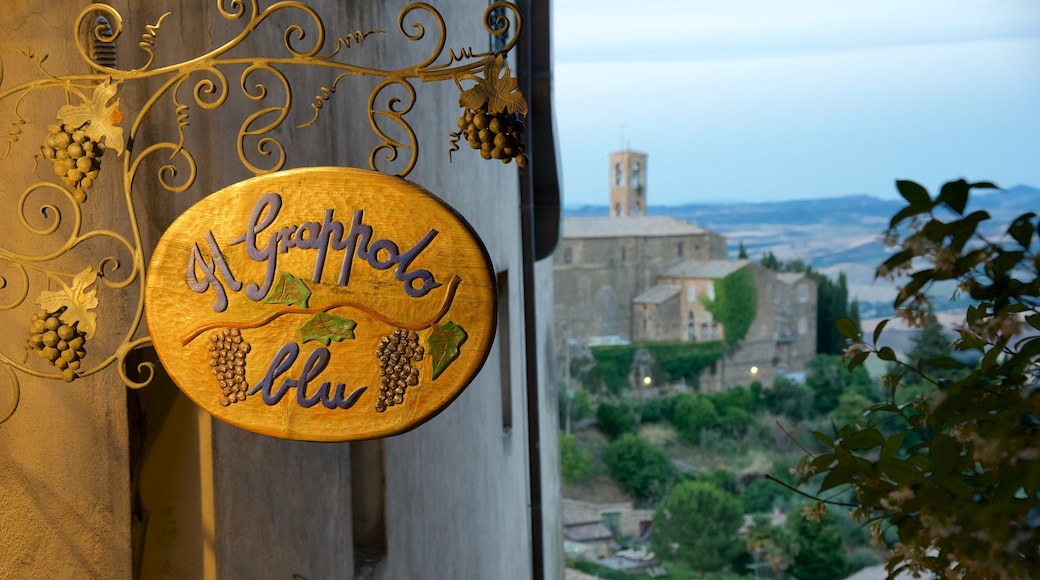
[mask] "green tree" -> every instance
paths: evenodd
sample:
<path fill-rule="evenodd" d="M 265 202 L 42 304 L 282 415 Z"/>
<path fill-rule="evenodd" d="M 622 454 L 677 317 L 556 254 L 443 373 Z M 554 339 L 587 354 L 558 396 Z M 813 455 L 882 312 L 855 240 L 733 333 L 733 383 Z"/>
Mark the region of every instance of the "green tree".
<path fill-rule="evenodd" d="M 792 547 L 791 534 L 786 526 L 774 526 L 768 516 L 756 515 L 748 527 L 746 543 L 747 551 L 755 564 L 766 563 L 773 572 L 775 578 L 781 578 L 789 567 L 792 559 L 791 553 Z"/>
<path fill-rule="evenodd" d="M 829 511 L 818 511 L 809 509 L 809 518 L 802 514 L 804 510 L 800 509 L 788 516 L 787 523 L 792 543 L 794 556 L 789 572 L 798 580 L 831 580 L 846 576 L 846 555 L 843 535 L 836 517 Z"/>
<path fill-rule="evenodd" d="M 961 181 L 945 183 L 935 197 L 919 184 L 899 180 L 896 187 L 907 203 L 891 220 L 885 240 L 897 249 L 878 269 L 879 276 L 900 278 L 901 289 L 893 304 L 896 314 L 915 328 L 930 326 L 931 294 L 939 283 L 949 283 L 971 300 L 952 346 L 942 346 L 937 332 L 919 337 L 913 354 L 921 354 L 929 343 L 962 355 L 977 353 L 980 360 L 969 368 L 949 354 L 928 360 L 900 359 L 890 347 L 878 345 L 886 323 L 881 323 L 871 337 L 863 337 L 850 321 L 839 321 L 839 331 L 853 342 L 848 351 L 849 367 L 857 367 L 872 355 L 901 369 L 885 376 L 885 401 L 871 408 L 867 418 L 887 426 L 884 433 L 877 427 L 842 427 L 832 434 L 816 433 L 825 450 L 803 460 L 801 483 L 820 481 L 819 493 L 848 484 L 854 491 L 854 517 L 869 524 L 876 540 L 881 541 L 886 528 L 899 538 L 888 564 L 889 573 L 930 571 L 941 577 L 988 578 L 1039 578 L 1040 574 L 1040 385 L 1040 287 L 1039 220 L 1034 212 L 1022 213 L 994 238 L 987 211 L 967 212 L 970 191 L 994 185 Z M 900 393 L 909 382 L 920 382 L 935 390 L 935 395 L 898 404 Z M 960 370 L 949 378 L 935 378 L 948 367 Z"/>
<path fill-rule="evenodd" d="M 636 405 L 626 400 L 622 400 L 615 404 L 607 402 L 600 402 L 597 407 L 596 414 L 598 429 L 612 439 L 616 439 L 624 434 L 636 431 L 640 423 L 640 413 Z"/>
<path fill-rule="evenodd" d="M 791 492 L 781 484 L 760 476 L 743 489 L 740 495 L 743 506 L 746 513 L 761 513 L 770 512 L 780 501 L 789 497 Z"/>
<path fill-rule="evenodd" d="M 622 489 L 639 500 L 651 503 L 658 500 L 663 496 L 677 476 L 676 469 L 664 449 L 642 439 L 634 433 L 626 433 L 605 448 L 603 458 L 613 479 L 621 485 Z"/>
<path fill-rule="evenodd" d="M 801 420 L 807 418 L 813 406 L 814 391 L 806 384 L 798 383 L 780 375 L 775 380 L 773 388 L 764 391 L 766 408 L 775 414 L 783 414 L 795 420 Z"/>
<path fill-rule="evenodd" d="M 670 409 L 669 419 L 685 440 L 691 443 L 698 443 L 701 431 L 707 429 L 712 429 L 718 426 L 720 420 L 718 411 L 708 396 L 697 393 L 691 394 L 683 393 L 676 396 L 666 410 Z"/>
<path fill-rule="evenodd" d="M 751 417 L 752 397 L 750 391 L 744 387 L 739 385 L 731 389 L 707 396 L 718 412 L 718 427 L 724 431 L 733 434 L 743 434 L 753 422 Z"/>
<path fill-rule="evenodd" d="M 739 245 L 738 254 L 738 259 L 748 259 L 749 257 L 745 246 L 742 240 Z"/>
<path fill-rule="evenodd" d="M 843 392 L 839 398 L 836 408 L 831 412 L 830 417 L 834 424 L 840 427 L 848 425 L 852 426 L 861 425 L 866 426 L 871 425 L 877 421 L 864 416 L 866 412 L 870 409 L 874 402 L 873 400 L 858 392 L 852 390 Z"/>
<path fill-rule="evenodd" d="M 593 467 L 592 454 L 587 450 L 579 447 L 575 436 L 561 431 L 559 435 L 559 441 L 562 477 L 566 483 L 571 484 L 579 483 L 591 475 Z"/>
<path fill-rule="evenodd" d="M 673 487 L 663 502 L 657 507 L 651 541 L 653 552 L 663 559 L 679 561 L 700 572 L 703 580 L 708 572 L 722 569 L 742 548 L 736 534 L 743 520 L 741 506 L 737 499 L 708 482 L 694 481 L 684 481 Z"/>
<path fill-rule="evenodd" d="M 819 354 L 808 362 L 809 373 L 806 384 L 812 389 L 814 396 L 812 409 L 816 415 L 826 415 L 838 407 L 840 395 L 850 389 L 869 398 L 873 396 L 873 383 L 865 368 L 858 367 L 850 371 L 843 363 L 840 356 L 835 355 Z"/>

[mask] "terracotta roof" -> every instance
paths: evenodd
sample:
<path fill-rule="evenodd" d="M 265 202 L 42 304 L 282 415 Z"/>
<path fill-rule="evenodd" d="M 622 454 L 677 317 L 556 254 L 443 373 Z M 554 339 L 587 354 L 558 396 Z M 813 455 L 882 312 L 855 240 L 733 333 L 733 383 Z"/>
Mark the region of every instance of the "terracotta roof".
<path fill-rule="evenodd" d="M 681 292 L 681 287 L 676 285 L 654 285 L 633 298 L 633 303 L 661 304 L 666 302 L 677 295 Z"/>
<path fill-rule="evenodd" d="M 665 269 L 660 275 L 665 277 L 680 278 L 720 279 L 748 265 L 751 260 L 685 260 Z"/>
<path fill-rule="evenodd" d="M 623 237 L 655 237 L 689 235 L 702 235 L 709 231 L 691 223 L 664 216 L 633 216 L 631 217 L 600 217 L 566 218 L 563 222 L 563 238 L 600 238 Z"/>

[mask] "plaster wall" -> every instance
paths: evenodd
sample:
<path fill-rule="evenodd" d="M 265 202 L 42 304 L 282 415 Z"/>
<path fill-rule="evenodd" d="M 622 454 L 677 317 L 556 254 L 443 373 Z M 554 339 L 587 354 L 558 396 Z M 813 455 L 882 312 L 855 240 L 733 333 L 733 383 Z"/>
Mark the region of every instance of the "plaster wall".
<path fill-rule="evenodd" d="M 16 385 L 20 384 L 20 404 L 11 418 L 0 426 L 0 578 L 130 578 L 131 572 L 129 480 L 125 389 L 114 373 L 101 373 L 66 384 L 52 366 L 25 349 L 30 317 L 38 308 L 34 301 L 43 289 L 55 290 L 38 271 L 28 271 L 26 282 L 6 260 L 0 268 L 0 302 L 4 307 L 0 312 L 0 351 L 20 368 L 51 375 L 45 380 L 24 373 L 0 373 L 0 408 L 7 409 L 16 397 Z M 44 119 L 43 123 L 11 124 L 16 118 L 9 98 L 0 109 L 6 151 L 9 131 L 20 130 L 7 155 L 0 159 L 0 236 L 5 250 L 33 257 L 57 251 L 72 233 L 75 210 L 72 200 L 47 189 L 28 196 L 22 214 L 17 203 L 27 185 L 52 178 L 50 163 L 42 159 L 36 173 L 34 159 L 47 134 L 46 128 L 65 101 L 62 91 L 41 91 L 21 103 L 18 113 L 26 120 Z M 75 54 L 69 29 L 72 16 L 88 3 L 83 1 L 17 0 L 4 3 L 0 18 L 0 46 L 47 56 L 46 69 L 62 74 L 88 71 Z M 1 91 L 39 75 L 32 58 L 13 50 L 0 54 L 3 60 Z M 96 264 L 111 248 L 79 247 L 73 256 L 45 263 L 44 267 L 66 272 L 79 272 L 87 262 Z M 88 342 L 86 365 L 96 364 L 117 346 L 122 337 L 100 335 Z M 99 312 L 100 326 L 115 331 L 128 325 L 132 312 L 112 309 Z M 31 227 L 42 228 L 56 220 L 55 208 L 64 218 L 52 235 L 32 235 L 19 219 L 23 216 Z M 91 201 L 97 208 L 118 200 L 103 193 L 111 183 L 100 180 Z M 93 227 L 101 216 L 85 211 L 83 228 Z M 55 205 L 49 212 L 40 209 L 49 202 Z M 18 305 L 23 290 L 28 296 Z M 110 153 L 104 163 L 114 163 Z"/>

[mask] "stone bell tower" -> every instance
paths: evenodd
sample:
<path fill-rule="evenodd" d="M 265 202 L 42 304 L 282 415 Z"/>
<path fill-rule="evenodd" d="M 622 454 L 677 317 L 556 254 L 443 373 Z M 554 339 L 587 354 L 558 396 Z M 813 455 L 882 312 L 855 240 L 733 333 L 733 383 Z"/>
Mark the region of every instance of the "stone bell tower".
<path fill-rule="evenodd" d="M 642 216 L 646 214 L 647 198 L 646 193 L 647 157 L 645 153 L 629 150 L 624 150 L 610 155 L 610 215 L 614 217 L 631 216 Z"/>

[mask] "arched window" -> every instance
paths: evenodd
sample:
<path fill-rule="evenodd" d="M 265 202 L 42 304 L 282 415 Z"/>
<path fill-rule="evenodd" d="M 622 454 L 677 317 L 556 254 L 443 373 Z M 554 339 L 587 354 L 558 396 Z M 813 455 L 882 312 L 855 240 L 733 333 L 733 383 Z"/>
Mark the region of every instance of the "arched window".
<path fill-rule="evenodd" d="M 615 166 L 615 175 L 614 180 L 616 185 L 621 185 L 622 181 L 622 177 L 623 171 L 621 163 L 617 163 Z"/>
<path fill-rule="evenodd" d="M 631 169 L 631 187 L 637 187 L 640 183 L 640 167 L 638 163 L 633 163 Z"/>
<path fill-rule="evenodd" d="M 619 202 L 615 205 L 614 216 L 618 217 L 622 215 L 622 206 Z"/>
<path fill-rule="evenodd" d="M 639 215 L 640 213 L 640 205 L 638 201 L 632 203 L 631 215 Z"/>

